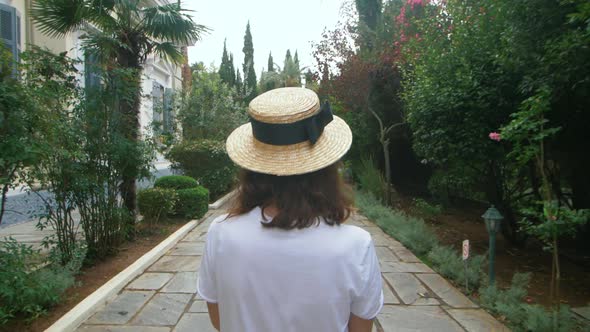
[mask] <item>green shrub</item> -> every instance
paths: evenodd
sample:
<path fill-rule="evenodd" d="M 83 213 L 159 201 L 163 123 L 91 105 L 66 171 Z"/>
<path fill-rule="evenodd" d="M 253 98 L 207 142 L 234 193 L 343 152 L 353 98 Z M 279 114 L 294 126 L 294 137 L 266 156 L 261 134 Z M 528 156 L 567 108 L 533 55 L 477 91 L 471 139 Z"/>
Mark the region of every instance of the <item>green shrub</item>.
<path fill-rule="evenodd" d="M 227 192 L 234 183 L 237 169 L 227 154 L 224 142 L 212 140 L 200 140 L 198 141 L 185 141 L 173 147 L 167 155 L 167 158 L 173 162 L 173 167 L 182 170 L 185 174 L 198 180 L 200 184 L 207 188 L 214 199 Z"/>
<path fill-rule="evenodd" d="M 139 210 L 146 220 L 153 222 L 158 222 L 161 218 L 173 213 L 177 199 L 175 190 L 164 188 L 152 188 L 140 191 L 137 196 Z"/>
<path fill-rule="evenodd" d="M 358 182 L 361 188 L 366 191 L 371 193 L 376 197 L 382 199 L 385 197 L 385 192 L 387 188 L 387 185 L 383 175 L 374 162 L 373 157 L 363 157 L 361 160 L 360 165 L 356 170 Z"/>
<path fill-rule="evenodd" d="M 574 321 L 568 306 L 561 305 L 558 311 L 554 313 L 550 312 L 540 305 L 531 305 L 524 302 L 530 278 L 530 274 L 526 273 L 516 273 L 513 277 L 511 285 L 508 289 L 502 290 L 498 289 L 494 286 L 488 286 L 480 289 L 480 298 L 482 306 L 497 315 L 505 317 L 509 326 L 513 331 L 518 332 L 536 331 L 543 332 L 561 332 L 572 331 L 574 328 Z"/>
<path fill-rule="evenodd" d="M 356 204 L 365 215 L 372 220 L 387 233 L 394 237 L 417 255 L 426 255 L 437 243 L 437 239 L 435 235 L 421 219 L 408 216 L 402 213 L 383 206 L 372 194 L 357 192 L 356 199 Z"/>
<path fill-rule="evenodd" d="M 175 214 L 188 218 L 201 218 L 208 211 L 209 191 L 205 188 L 201 186 L 195 188 L 181 189 L 176 191 L 177 199 Z"/>
<path fill-rule="evenodd" d="M 426 218 L 432 218 L 442 213 L 443 209 L 441 205 L 437 204 L 432 204 L 420 198 L 415 198 L 413 202 L 412 212 L 417 215 Z"/>
<path fill-rule="evenodd" d="M 72 271 L 67 268 L 54 268 L 50 266 L 35 270 L 35 266 L 40 262 L 40 255 L 39 250 L 34 250 L 31 246 L 20 244 L 12 237 L 7 240 L 0 242 L 0 325 L 4 324 L 17 315 L 22 315 L 28 320 L 32 320 L 46 313 L 47 309 L 59 302 L 64 291 L 75 283 Z"/>
<path fill-rule="evenodd" d="M 193 178 L 189 176 L 175 175 L 168 175 L 170 176 L 165 176 L 158 178 L 155 182 L 154 187 L 161 188 L 173 189 L 177 190 L 182 189 L 194 188 L 198 186 L 198 181 Z"/>
<path fill-rule="evenodd" d="M 464 286 L 467 278 L 468 282 L 470 291 L 471 290 L 477 289 L 480 285 L 482 270 L 485 259 L 485 257 L 481 255 L 475 255 L 467 260 L 467 274 L 465 271 L 464 262 L 460 253 L 456 250 L 448 246 L 437 245 L 429 252 L 427 257 L 437 271 L 440 274 L 454 281 L 457 285 Z"/>

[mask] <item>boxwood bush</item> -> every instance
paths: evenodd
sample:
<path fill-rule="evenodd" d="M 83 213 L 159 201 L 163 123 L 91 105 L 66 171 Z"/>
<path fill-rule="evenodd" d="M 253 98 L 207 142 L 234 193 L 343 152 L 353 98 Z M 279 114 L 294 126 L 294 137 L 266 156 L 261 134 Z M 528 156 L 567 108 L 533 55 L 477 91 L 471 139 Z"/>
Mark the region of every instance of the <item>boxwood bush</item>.
<path fill-rule="evenodd" d="M 149 188 L 151 189 L 140 190 L 137 196 L 139 210 L 146 220 L 153 222 L 158 222 L 161 218 L 174 213 L 177 197 L 175 189 L 161 188 Z"/>
<path fill-rule="evenodd" d="M 199 186 L 194 188 L 180 189 L 176 191 L 177 199 L 175 214 L 181 216 L 188 218 L 201 218 L 208 210 L 209 192 L 206 188 Z"/>
<path fill-rule="evenodd" d="M 207 188 L 213 198 L 217 198 L 227 192 L 235 181 L 237 169 L 227 154 L 224 142 L 204 139 L 196 141 L 185 141 L 174 146 L 166 156 L 173 163 L 173 167 L 182 170 L 184 174 L 194 178 L 198 180 L 200 184 Z"/>
<path fill-rule="evenodd" d="M 158 178 L 155 182 L 154 187 L 161 188 L 173 189 L 175 190 L 193 188 L 197 187 L 199 185 L 197 180 L 189 176 L 177 175 L 168 175 L 170 176 L 165 176 Z"/>

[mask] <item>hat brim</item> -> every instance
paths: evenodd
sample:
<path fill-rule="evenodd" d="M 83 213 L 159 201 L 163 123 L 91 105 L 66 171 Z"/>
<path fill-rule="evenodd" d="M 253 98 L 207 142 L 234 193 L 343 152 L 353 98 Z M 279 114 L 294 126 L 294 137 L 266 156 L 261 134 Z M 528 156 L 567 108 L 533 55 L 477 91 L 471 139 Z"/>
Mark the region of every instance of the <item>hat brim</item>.
<path fill-rule="evenodd" d="M 251 124 L 247 123 L 237 128 L 231 133 L 226 142 L 226 148 L 229 156 L 233 162 L 243 168 L 260 173 L 283 176 L 309 173 L 329 166 L 340 160 L 350 148 L 352 141 L 352 133 L 348 125 L 341 118 L 334 116 L 333 120 L 327 125 L 317 142 L 313 145 L 308 141 L 296 144 L 280 146 L 266 144 L 258 141 L 253 137 Z"/>

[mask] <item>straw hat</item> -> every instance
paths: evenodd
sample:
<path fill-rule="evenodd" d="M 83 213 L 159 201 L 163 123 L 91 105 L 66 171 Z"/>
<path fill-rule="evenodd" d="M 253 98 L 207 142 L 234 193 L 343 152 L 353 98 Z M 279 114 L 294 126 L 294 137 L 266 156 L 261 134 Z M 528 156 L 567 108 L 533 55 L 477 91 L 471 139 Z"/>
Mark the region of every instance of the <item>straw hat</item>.
<path fill-rule="evenodd" d="M 250 122 L 239 127 L 233 131 L 227 139 L 226 146 L 229 156 L 235 163 L 243 168 L 260 173 L 285 176 L 309 173 L 329 166 L 341 159 L 350 148 L 352 141 L 352 134 L 350 128 L 341 118 L 332 115 L 331 110 L 328 104 L 321 105 L 317 94 L 310 89 L 292 87 L 271 90 L 260 95 L 250 102 L 248 111 L 250 118 Z"/>

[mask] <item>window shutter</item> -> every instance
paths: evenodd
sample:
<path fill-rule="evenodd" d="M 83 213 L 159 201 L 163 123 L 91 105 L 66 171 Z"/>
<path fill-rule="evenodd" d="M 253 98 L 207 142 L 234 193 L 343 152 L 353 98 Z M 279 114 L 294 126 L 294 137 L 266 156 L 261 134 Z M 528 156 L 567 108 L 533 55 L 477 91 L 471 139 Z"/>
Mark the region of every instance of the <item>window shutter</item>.
<path fill-rule="evenodd" d="M 163 104 L 163 129 L 165 133 L 171 133 L 172 131 L 172 106 L 173 108 L 172 102 L 173 92 L 171 88 L 166 88 L 165 90 Z"/>
<path fill-rule="evenodd" d="M 16 13 L 16 9 L 12 7 L 6 5 L 0 4 L 0 37 L 2 41 L 12 55 L 15 62 L 18 58 L 17 40 Z"/>

